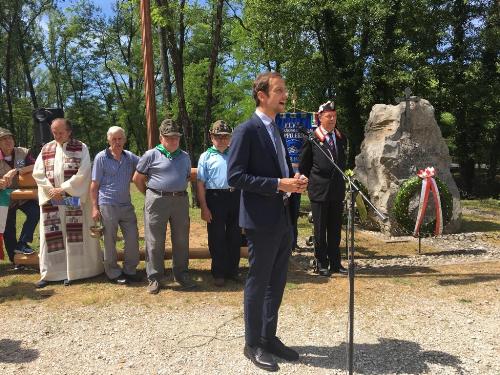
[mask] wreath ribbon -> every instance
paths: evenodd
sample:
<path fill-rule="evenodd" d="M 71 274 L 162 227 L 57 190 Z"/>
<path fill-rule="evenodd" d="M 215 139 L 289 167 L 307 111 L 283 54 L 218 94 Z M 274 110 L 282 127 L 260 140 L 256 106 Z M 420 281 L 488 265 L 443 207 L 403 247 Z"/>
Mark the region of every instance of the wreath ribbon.
<path fill-rule="evenodd" d="M 418 238 L 420 232 L 420 228 L 423 222 L 426 209 L 428 204 L 429 192 L 432 191 L 435 204 L 435 210 L 436 222 L 434 231 L 435 235 L 441 235 L 443 228 L 443 220 L 441 202 L 438 187 L 434 178 L 435 174 L 435 170 L 434 167 L 428 167 L 424 170 L 419 170 L 417 174 L 422 180 L 422 185 L 418 213 L 413 235 Z"/>

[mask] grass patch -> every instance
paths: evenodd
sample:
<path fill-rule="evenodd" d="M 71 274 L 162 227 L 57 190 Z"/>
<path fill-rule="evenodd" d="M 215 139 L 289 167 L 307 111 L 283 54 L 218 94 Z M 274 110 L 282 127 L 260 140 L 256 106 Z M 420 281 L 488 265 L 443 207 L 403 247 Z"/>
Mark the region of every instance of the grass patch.
<path fill-rule="evenodd" d="M 414 284 L 407 278 L 394 277 L 393 280 L 392 278 L 393 283 L 403 285 L 409 286 Z"/>
<path fill-rule="evenodd" d="M 485 209 L 500 210 L 500 200 L 491 198 L 487 198 L 489 199 L 467 200 L 461 200 L 461 205 L 464 207 L 478 209 Z"/>

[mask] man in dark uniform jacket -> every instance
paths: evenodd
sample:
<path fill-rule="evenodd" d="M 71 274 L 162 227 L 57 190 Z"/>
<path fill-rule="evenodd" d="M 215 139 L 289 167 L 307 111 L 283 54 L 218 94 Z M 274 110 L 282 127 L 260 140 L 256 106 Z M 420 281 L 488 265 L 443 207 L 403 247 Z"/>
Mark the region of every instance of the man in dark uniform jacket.
<path fill-rule="evenodd" d="M 348 271 L 341 265 L 340 247 L 343 205 L 345 193 L 345 184 L 342 176 L 332 163 L 332 159 L 343 171 L 345 167 L 345 157 L 346 139 L 336 127 L 337 114 L 334 101 L 329 101 L 320 106 L 318 112 L 319 125 L 313 135 L 319 145 L 321 150 L 310 140 L 306 140 L 301 151 L 298 171 L 309 178 L 308 193 L 311 204 L 314 228 L 314 236 L 315 256 L 317 263 L 316 271 L 319 275 L 326 276 L 336 272 L 344 274 Z"/>
<path fill-rule="evenodd" d="M 272 355 L 288 360 L 296 360 L 300 357 L 297 352 L 286 346 L 276 337 L 278 314 L 286 281 L 288 261 L 291 251 L 293 236 L 292 220 L 289 193 L 301 193 L 307 188 L 307 178 L 294 175 L 283 137 L 274 121 L 277 113 L 283 112 L 288 95 L 284 81 L 278 73 L 269 72 L 258 75 L 253 85 L 253 96 L 256 102 L 256 111 L 250 119 L 237 127 L 233 133 L 228 164 L 228 185 L 242 190 L 240 204 L 239 223 L 246 233 L 249 251 L 249 270 L 244 292 L 245 346 L 244 353 L 257 367 L 270 371 L 278 371 L 278 366 Z"/>

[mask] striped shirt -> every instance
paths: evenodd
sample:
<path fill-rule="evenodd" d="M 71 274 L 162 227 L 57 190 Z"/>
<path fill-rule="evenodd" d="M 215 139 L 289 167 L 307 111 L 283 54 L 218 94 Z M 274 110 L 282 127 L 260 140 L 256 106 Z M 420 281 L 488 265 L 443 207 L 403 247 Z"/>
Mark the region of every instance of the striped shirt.
<path fill-rule="evenodd" d="M 98 205 L 123 206 L 131 204 L 130 189 L 130 183 L 140 157 L 127 150 L 123 151 L 120 160 L 115 160 L 108 147 L 96 155 L 93 165 L 92 180 L 99 183 Z"/>

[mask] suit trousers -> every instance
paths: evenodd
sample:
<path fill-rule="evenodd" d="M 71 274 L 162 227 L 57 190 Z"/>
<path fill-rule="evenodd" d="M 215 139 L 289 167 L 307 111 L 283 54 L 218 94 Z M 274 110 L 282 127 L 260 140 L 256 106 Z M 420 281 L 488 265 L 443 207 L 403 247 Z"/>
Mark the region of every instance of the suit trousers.
<path fill-rule="evenodd" d="M 122 270 L 117 262 L 117 253 L 116 246 L 118 229 L 120 227 L 124 241 L 124 253 L 123 272 L 128 275 L 132 275 L 136 274 L 136 268 L 140 261 L 138 239 L 138 233 L 137 220 L 133 204 L 123 206 L 101 205 L 99 208 L 101 213 L 102 221 L 104 228 L 103 236 L 104 248 L 104 267 L 107 277 L 111 279 L 121 276 Z"/>
<path fill-rule="evenodd" d="M 187 274 L 189 261 L 189 229 L 190 225 L 188 196 L 162 196 L 157 194 L 151 190 L 147 188 L 145 199 L 145 210 L 144 214 L 146 249 L 146 271 L 149 280 L 160 280 L 164 274 L 164 264 L 165 246 L 167 223 L 170 223 L 172 250 L 172 267 L 175 280 L 182 280 L 184 274 Z"/>
<path fill-rule="evenodd" d="M 328 267 L 328 263 L 332 269 L 338 269 L 341 264 L 341 259 L 339 246 L 341 240 L 342 218 L 343 209 L 344 205 L 343 201 L 333 200 L 321 202 L 311 201 L 311 209 L 313 218 L 314 232 L 314 237 L 315 257 L 320 262 L 323 267 Z"/>
<path fill-rule="evenodd" d="M 208 241 L 209 250 L 212 258 L 211 268 L 211 272 L 214 278 L 221 278 L 235 276 L 238 272 L 240 257 L 241 230 L 238 224 L 239 202 L 240 191 L 238 190 L 232 192 L 208 189 L 206 192 L 206 199 L 207 205 L 211 212 L 212 216 L 211 222 L 207 223 Z"/>
<path fill-rule="evenodd" d="M 255 229 L 245 229 L 249 250 L 249 271 L 245 286 L 244 295 L 245 340 L 247 345 L 254 346 L 261 344 L 261 338 L 271 339 L 276 336 L 278 317 L 278 312 L 286 283 L 288 265 L 293 239 L 293 231 L 288 208 L 284 208 L 280 220 L 275 227 L 263 230 Z"/>

